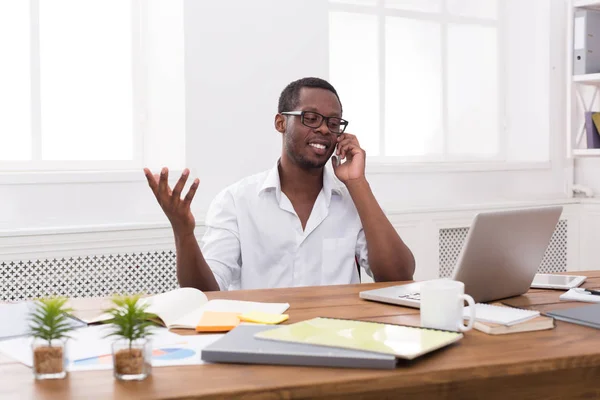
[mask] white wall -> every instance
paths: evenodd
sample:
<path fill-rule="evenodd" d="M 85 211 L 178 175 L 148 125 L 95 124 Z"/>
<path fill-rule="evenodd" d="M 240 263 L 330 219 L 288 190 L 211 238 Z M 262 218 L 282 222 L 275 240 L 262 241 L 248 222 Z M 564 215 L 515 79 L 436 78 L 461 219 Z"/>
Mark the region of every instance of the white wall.
<path fill-rule="evenodd" d="M 279 156 L 281 141 L 272 124 L 279 93 L 289 81 L 304 76 L 312 75 L 328 77 L 327 0 L 282 1 L 278 0 L 246 0 L 208 1 L 185 0 L 185 24 L 186 132 L 187 164 L 202 181 L 193 207 L 200 226 L 207 206 L 217 191 L 246 175 L 271 167 Z M 414 165 L 395 171 L 389 167 L 370 168 L 368 176 L 374 191 L 396 227 L 416 254 L 418 264 L 417 279 L 433 277 L 437 264 L 438 227 L 466 226 L 475 211 L 542 204 L 576 204 L 565 198 L 565 187 L 570 184 L 572 169 L 564 157 L 564 17 L 562 0 L 551 0 L 553 6 L 551 16 L 551 36 L 546 62 L 536 62 L 542 77 L 533 76 L 532 91 L 546 80 L 548 84 L 541 94 L 547 98 L 530 109 L 534 120 L 548 108 L 548 119 L 535 126 L 512 123 L 511 145 L 518 145 L 518 134 L 527 129 L 549 129 L 551 160 L 549 168 L 505 171 L 458 171 L 449 166 L 426 169 Z M 0 260 L 57 257 L 171 249 L 172 237 L 166 221 L 148 188 L 140 170 L 122 174 L 89 173 L 64 177 L 37 175 L 24 178 L 27 183 L 20 185 L 14 176 L 11 184 L 0 184 Z M 600 221 L 597 204 L 588 204 L 582 212 L 581 250 L 577 251 L 579 220 L 575 206 L 569 208 L 573 242 L 569 244 L 570 269 L 600 268 L 595 253 L 594 234 Z M 588 165 L 577 164 L 578 179 L 595 180 L 600 193 L 600 180 L 595 172 L 600 166 L 595 160 L 584 160 Z M 527 104 L 540 99 L 529 92 L 519 115 L 527 117 Z"/>
<path fill-rule="evenodd" d="M 271 167 L 280 153 L 281 139 L 272 126 L 279 93 L 288 82 L 299 77 L 312 75 L 328 77 L 327 0 L 305 0 L 299 1 L 261 0 L 250 2 L 244 0 L 206 1 L 186 0 L 184 4 L 185 20 L 186 132 L 187 164 L 202 181 L 193 207 L 197 218 L 202 219 L 207 206 L 218 191 L 242 177 Z M 547 124 L 551 133 L 551 167 L 531 170 L 457 172 L 444 165 L 433 171 L 407 166 L 398 172 L 375 173 L 370 164 L 368 177 L 379 200 L 388 211 L 418 206 L 452 206 L 464 204 L 563 197 L 569 170 L 564 158 L 563 66 L 560 52 L 565 47 L 552 45 L 547 64 L 541 63 L 542 76 L 549 81 L 550 119 Z M 6 236 L 19 229 L 57 228 L 79 226 L 116 225 L 166 221 L 148 188 L 140 171 L 123 175 L 99 175 L 101 182 L 85 183 L 74 181 L 65 184 L 43 183 L 48 179 L 35 176 L 26 184 L 0 185 L 0 228 Z M 552 43 L 559 43 L 564 34 L 562 23 L 555 11 L 553 17 Z M 562 4 L 561 0 L 552 0 L 553 5 Z"/>
<path fill-rule="evenodd" d="M 272 125 L 279 93 L 289 81 L 308 75 L 328 77 L 327 0 L 294 1 L 261 0 L 249 3 L 243 0 L 212 2 L 188 0 L 186 4 L 186 45 L 188 164 L 202 180 L 195 208 L 199 216 L 218 190 L 244 176 L 271 167 L 280 153 L 280 138 Z M 536 146 L 534 130 L 542 140 L 551 130 L 550 151 L 551 166 L 542 169 L 486 172 L 451 172 L 444 166 L 431 173 L 416 167 L 408 167 L 394 173 L 369 173 L 369 179 L 376 195 L 386 209 L 396 210 L 417 205 L 448 206 L 467 203 L 495 202 L 504 200 L 565 197 L 565 181 L 566 177 L 563 146 L 564 114 L 561 102 L 552 99 L 564 97 L 562 60 L 547 40 L 550 13 L 535 16 L 531 38 L 520 38 L 514 33 L 509 57 L 511 82 L 507 93 L 512 115 L 508 147 Z M 556 23 L 553 41 L 564 37 L 560 15 L 553 15 L 552 23 Z M 545 40 L 546 44 L 522 60 L 527 51 Z M 526 19 L 511 23 L 527 29 Z M 534 2 L 524 5 L 513 1 L 511 6 L 531 7 Z M 514 159 L 523 159 L 518 151 L 513 151 Z M 528 142 L 518 140 L 523 137 L 534 138 Z M 553 0 L 555 6 L 561 0 Z"/>
<path fill-rule="evenodd" d="M 281 150 L 281 136 L 273 127 L 279 94 L 288 82 L 306 76 L 328 76 L 328 35 L 326 2 L 321 0 L 285 1 L 276 0 L 244 1 L 198 1 L 188 0 L 185 5 L 187 102 L 188 164 L 202 181 L 194 207 L 201 215 L 215 194 L 227 185 L 247 175 L 261 171 L 274 165 Z"/>
<path fill-rule="evenodd" d="M 586 158 L 575 159 L 574 164 L 574 183 L 586 186 L 594 191 L 594 197 L 600 197 L 600 158 L 594 157 Z"/>

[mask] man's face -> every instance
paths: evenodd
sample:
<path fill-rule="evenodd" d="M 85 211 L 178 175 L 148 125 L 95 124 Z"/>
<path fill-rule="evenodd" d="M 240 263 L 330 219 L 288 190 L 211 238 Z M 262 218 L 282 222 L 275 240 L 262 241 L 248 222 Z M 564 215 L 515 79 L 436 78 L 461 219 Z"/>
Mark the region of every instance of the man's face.
<path fill-rule="evenodd" d="M 337 135 L 330 132 L 325 121 L 319 127 L 313 128 L 301 124 L 302 116 L 285 116 L 286 122 L 284 136 L 284 150 L 289 158 L 296 164 L 303 168 L 322 168 L 327 162 L 335 150 L 337 139 Z M 304 87 L 300 90 L 298 106 L 294 109 L 285 111 L 313 111 L 328 117 L 334 117 L 341 118 L 341 106 L 335 94 L 325 89 Z"/>

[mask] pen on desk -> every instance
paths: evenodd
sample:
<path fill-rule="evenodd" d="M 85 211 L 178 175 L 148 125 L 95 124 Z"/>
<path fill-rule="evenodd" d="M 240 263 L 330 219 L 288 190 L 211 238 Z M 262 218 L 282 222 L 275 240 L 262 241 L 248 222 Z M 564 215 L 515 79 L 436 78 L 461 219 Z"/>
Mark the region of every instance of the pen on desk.
<path fill-rule="evenodd" d="M 577 291 L 582 292 L 588 293 L 594 295 L 599 295 L 600 297 L 600 290 L 591 289 L 583 288 L 577 288 Z"/>

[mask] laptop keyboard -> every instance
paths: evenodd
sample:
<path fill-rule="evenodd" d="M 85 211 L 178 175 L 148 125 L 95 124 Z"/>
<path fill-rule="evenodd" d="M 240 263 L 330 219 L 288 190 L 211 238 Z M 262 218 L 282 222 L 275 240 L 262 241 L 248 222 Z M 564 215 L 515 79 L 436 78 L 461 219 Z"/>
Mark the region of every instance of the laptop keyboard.
<path fill-rule="evenodd" d="M 412 293 L 401 295 L 400 294 L 399 298 L 411 300 L 420 301 L 420 293 L 418 292 L 414 293 Z"/>

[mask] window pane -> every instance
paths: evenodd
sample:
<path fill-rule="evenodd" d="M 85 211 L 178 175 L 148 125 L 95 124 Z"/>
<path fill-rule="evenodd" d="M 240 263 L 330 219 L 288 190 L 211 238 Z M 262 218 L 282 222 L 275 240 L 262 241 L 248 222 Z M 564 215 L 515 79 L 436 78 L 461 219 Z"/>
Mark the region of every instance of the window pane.
<path fill-rule="evenodd" d="M 441 0 L 385 0 L 385 6 L 389 8 L 394 8 L 398 9 L 415 11 L 430 12 L 441 12 Z"/>
<path fill-rule="evenodd" d="M 344 110 L 343 115 L 349 122 L 347 132 L 355 134 L 368 155 L 379 155 L 380 130 L 379 115 L 379 56 L 377 38 L 377 21 L 376 16 L 341 12 L 330 12 L 330 78 L 331 82 L 339 93 Z"/>
<path fill-rule="evenodd" d="M 491 19 L 497 19 L 497 6 L 498 8 L 497 0 L 447 0 L 448 11 L 452 14 L 461 16 Z"/>
<path fill-rule="evenodd" d="M 132 97 L 132 29 L 131 2 L 122 0 L 54 0 L 40 2 L 40 33 L 42 158 L 46 160 L 129 160 L 133 158 Z"/>
<path fill-rule="evenodd" d="M 441 36 L 439 23 L 388 17 L 386 21 L 386 78 L 385 155 L 396 156 L 417 156 L 439 154 L 443 152 L 442 127 Z"/>
<path fill-rule="evenodd" d="M 1 0 L 0 5 L 0 134 L 0 160 L 26 160 L 31 159 L 31 112 L 30 60 L 30 14 L 29 1 L 17 0 Z"/>
<path fill-rule="evenodd" d="M 499 152 L 498 83 L 497 39 L 496 28 L 473 25 L 454 25 L 450 24 L 448 28 L 448 94 L 449 154 L 461 155 L 494 156 Z"/>

